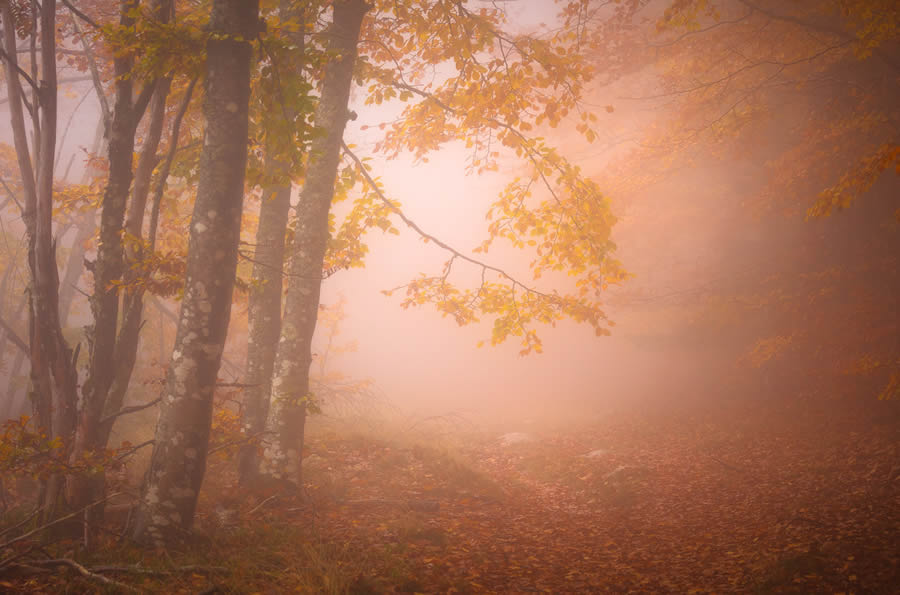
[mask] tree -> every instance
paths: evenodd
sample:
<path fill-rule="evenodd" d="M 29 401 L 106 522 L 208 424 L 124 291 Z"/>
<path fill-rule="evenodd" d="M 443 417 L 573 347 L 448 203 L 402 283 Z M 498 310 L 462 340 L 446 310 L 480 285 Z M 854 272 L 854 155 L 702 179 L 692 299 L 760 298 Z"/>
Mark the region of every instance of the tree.
<path fill-rule="evenodd" d="M 271 384 L 272 392 L 268 428 L 275 438 L 267 441 L 263 466 L 264 474 L 297 481 L 299 477 L 306 403 L 309 396 L 309 367 L 312 361 L 311 348 L 318 312 L 323 265 L 329 237 L 328 223 L 344 130 L 350 115 L 348 104 L 362 19 L 371 7 L 363 0 L 339 0 L 334 5 L 333 23 L 327 33 L 330 40 L 329 49 L 333 56 L 326 68 L 321 97 L 315 113 L 314 125 L 325 132 L 312 142 L 309 168 L 297 207 L 297 220 L 290 259 L 284 315 Z"/>
<path fill-rule="evenodd" d="M 103 471 L 85 461 L 104 456 L 113 422 L 117 419 L 132 372 L 141 322 L 142 291 L 127 295 L 119 330 L 121 289 L 126 264 L 123 249 L 123 230 L 137 243 L 141 243 L 144 212 L 164 120 L 169 79 L 158 74 L 168 68 L 159 51 L 147 51 L 140 61 L 129 35 L 146 35 L 147 30 L 164 31 L 175 6 L 170 0 L 152 0 L 149 11 L 142 12 L 139 0 L 116 1 L 120 23 L 99 23 L 69 3 L 64 3 L 72 17 L 57 33 L 64 41 L 71 37 L 81 42 L 83 67 L 90 70 L 102 111 L 101 119 L 107 140 L 109 169 L 101 204 L 99 241 L 96 260 L 90 265 L 94 278 L 94 295 L 90 298 L 94 324 L 86 331 L 88 357 L 87 376 L 79 396 L 75 380 L 78 349 L 73 357 L 62 334 L 62 323 L 72 302 L 72 289 L 80 273 L 84 242 L 93 232 L 93 214 L 90 207 L 75 239 L 74 262 L 66 267 L 66 286 L 60 291 L 53 248 L 40 248 L 50 241 L 53 207 L 65 212 L 88 202 L 91 193 L 85 185 L 71 185 L 53 194 L 53 145 L 46 165 L 40 163 L 39 174 L 47 176 L 48 194 L 39 204 L 35 238 L 35 254 L 53 274 L 51 282 L 44 282 L 35 307 L 52 303 L 57 316 L 41 315 L 39 326 L 49 329 L 32 334 L 32 374 L 39 431 L 49 431 L 63 449 L 69 472 L 64 499 L 61 476 L 52 480 L 44 507 L 49 512 L 64 504 L 80 509 L 98 498 L 103 489 Z M 36 14 L 20 2 L 5 7 L 11 12 L 4 21 L 17 27 L 5 27 L 6 44 L 15 51 L 3 53 L 7 67 L 28 78 L 16 61 L 15 34 L 32 35 L 32 75 L 37 71 L 34 37 Z M 109 108 L 102 82 L 103 69 L 79 22 L 89 25 L 113 50 L 114 106 Z M 45 380 L 40 359 L 59 360 L 62 353 L 67 363 L 52 364 L 70 378 L 60 401 Z M 38 109 L 55 111 L 56 82 L 46 84 L 41 105 L 32 108 L 32 131 L 55 136 L 55 126 L 42 126 Z M 132 189 L 132 162 L 139 122 L 153 99 L 151 121 Z M 55 70 L 57 48 L 56 39 L 41 38 L 42 71 Z M 31 178 L 27 141 L 22 138 L 15 143 L 23 181 Z M 17 138 L 25 135 L 20 109 L 13 117 Z M 11 103 L 20 104 L 21 91 L 11 90 Z M 56 18 L 56 4 L 41 8 L 42 13 L 51 10 Z M 50 273 L 33 271 L 34 282 Z M 134 85 L 146 81 L 135 98 Z M 133 249 L 129 255 L 129 265 L 138 259 Z M 60 420 L 50 419 L 48 411 L 55 411 Z M 132 197 L 127 224 L 124 217 Z"/>
<path fill-rule="evenodd" d="M 258 2 L 243 0 L 214 0 L 211 9 L 209 36 L 206 45 L 206 95 L 204 108 L 207 124 L 197 195 L 191 220 L 185 289 L 174 348 L 168 369 L 166 390 L 163 396 L 150 466 L 143 489 L 134 533 L 136 540 L 164 543 L 178 537 L 191 526 L 204 473 L 215 386 L 228 326 L 237 259 L 248 145 L 248 113 L 252 48 L 249 41 L 259 33 Z"/>
<path fill-rule="evenodd" d="M 24 3 L 3 2 L 0 11 L 3 26 L 4 48 L 3 56 L 9 97 L 11 124 L 22 183 L 31 290 L 30 294 L 29 323 L 32 396 L 37 419 L 49 436 L 62 442 L 68 442 L 74 428 L 77 397 L 77 376 L 71 351 L 62 335 L 59 319 L 58 296 L 58 279 L 52 235 L 53 179 L 56 138 L 56 103 L 57 99 L 56 54 L 56 2 L 44 0 L 38 13 L 33 4 L 28 11 Z M 40 29 L 39 81 L 30 76 L 18 66 L 16 34 Z M 43 514 L 48 517 L 54 516 L 64 487 L 63 476 L 55 473 L 44 487 Z M 26 101 L 21 85 L 23 79 L 30 85 L 32 101 L 29 106 L 36 142 L 29 148 L 23 110 Z M 31 74 L 38 73 L 38 64 L 34 63 Z"/>
<path fill-rule="evenodd" d="M 619 108 L 653 106 L 657 116 L 636 139 L 641 146 L 621 155 L 600 179 L 641 222 L 623 233 L 652 237 L 659 251 L 645 254 L 657 271 L 662 247 L 685 242 L 684 229 L 693 223 L 684 211 L 690 207 L 708 214 L 705 228 L 726 227 L 713 252 L 703 256 L 706 270 L 675 269 L 668 278 L 673 284 L 665 292 L 638 282 L 614 300 L 618 307 L 638 307 L 646 320 L 651 309 L 674 312 L 667 318 L 682 345 L 704 338 L 750 368 L 753 391 L 780 394 L 777 389 L 831 393 L 841 386 L 854 393 L 884 394 L 896 373 L 897 351 L 889 339 L 899 326 L 891 308 L 898 238 L 890 223 L 897 181 L 890 173 L 898 164 L 896 111 L 898 15 L 894 5 L 874 0 L 786 5 L 780 3 L 738 0 L 717 2 L 673 2 L 662 10 L 648 6 L 645 16 L 650 26 L 628 46 L 643 66 L 640 91 L 627 94 Z M 741 181 L 718 189 L 713 184 L 724 177 Z M 624 243 L 638 243 L 634 235 L 624 235 Z M 633 257 L 629 263 L 640 272 L 643 266 Z"/>
<path fill-rule="evenodd" d="M 108 119 L 108 151 L 109 173 L 101 208 L 97 256 L 91 267 L 94 279 L 94 292 L 90 301 L 94 322 L 88 333 L 89 357 L 88 372 L 82 392 L 83 397 L 72 450 L 73 463 L 86 452 L 95 452 L 106 447 L 114 418 L 107 417 L 120 409 L 133 367 L 141 319 L 142 293 L 127 296 L 123 328 L 119 332 L 120 294 L 119 287 L 124 271 L 123 230 L 133 237 L 140 237 L 151 174 L 160 138 L 169 83 L 168 78 L 154 79 L 147 82 L 135 98 L 132 71 L 135 66 L 135 53 L 133 47 L 119 50 L 114 60 L 115 101 Z M 69 481 L 69 502 L 78 509 L 97 499 L 102 495 L 102 475 L 94 476 L 77 473 Z M 139 162 L 128 222 L 124 224 L 133 180 L 132 165 L 137 127 L 150 101 L 154 102 L 149 133 Z M 139 0 L 126 0 L 119 4 L 119 28 L 135 28 Z M 153 13 L 161 24 L 168 20 L 173 5 L 167 0 L 154 0 Z"/>
<path fill-rule="evenodd" d="M 259 220 L 256 234 L 252 276 L 248 300 L 248 334 L 246 378 L 247 388 L 243 391 L 242 430 L 250 437 L 261 437 L 266 428 L 275 358 L 281 328 L 285 243 L 288 226 L 292 183 L 301 167 L 297 166 L 308 141 L 303 138 L 309 127 L 305 123 L 309 102 L 309 86 L 304 77 L 306 14 L 311 14 L 314 7 L 306 6 L 302 9 L 281 0 L 278 10 L 279 21 L 287 25 L 279 54 L 268 40 L 266 46 L 270 63 L 266 65 L 267 75 L 257 82 L 258 88 L 269 90 L 256 95 L 258 119 L 265 135 L 263 188 L 259 211 Z M 250 441 L 242 447 L 238 460 L 239 474 L 242 484 L 252 483 L 258 475 L 258 441 Z"/>
<path fill-rule="evenodd" d="M 577 48 L 581 15 L 571 3 L 564 11 L 565 28 L 548 40 L 507 34 L 500 30 L 502 11 L 484 9 L 475 14 L 456 1 L 419 4 L 373 4 L 371 18 L 364 20 L 362 42 L 366 50 L 357 69 L 356 80 L 369 82 L 367 103 L 378 103 L 395 98 L 408 102 L 418 99 L 390 129 L 379 149 L 390 155 L 408 149 L 421 157 L 458 138 L 473 149 L 471 171 L 495 170 L 500 152 L 497 145 L 508 147 L 528 164 L 529 175 L 512 183 L 493 207 L 498 219 L 491 227 L 491 238 L 478 249 L 486 252 L 494 238 L 506 239 L 518 248 L 537 247 L 537 258 L 532 263 L 534 277 L 565 270 L 578 278 L 574 293 L 542 292 L 500 269 L 456 250 L 418 227 L 386 195 L 359 158 L 344 146 L 346 164 L 337 197 L 334 184 L 349 92 L 350 70 L 341 73 L 347 82 L 329 89 L 335 72 L 347 65 L 329 56 L 314 125 L 322 131 L 311 149 L 310 166 L 299 202 L 287 282 L 287 295 L 273 379 L 264 472 L 299 482 L 300 455 L 309 385 L 310 346 L 317 316 L 319 286 L 326 271 L 363 265 L 365 252 L 360 236 L 370 226 L 396 231 L 389 217 L 396 216 L 428 241 L 434 241 L 451 254 L 445 270 L 439 277 L 424 277 L 409 284 L 404 307 L 431 302 L 461 325 L 476 321 L 480 314 L 495 318 L 493 344 L 512 336 L 522 337 L 524 354 L 542 348 L 534 323 L 552 323 L 567 316 L 591 324 L 599 335 L 607 333 L 598 297 L 602 287 L 623 277 L 617 263 L 610 255 L 609 231 L 614 220 L 597 187 L 541 139 L 525 134 L 538 124 L 558 125 L 571 109 L 581 111 L 580 133 L 593 140 L 595 116 L 580 109 L 579 96 L 591 73 Z M 458 290 L 449 280 L 454 263 L 467 262 L 481 268 L 483 283 L 476 289 Z M 330 206 L 359 181 L 363 193 L 339 228 L 329 223 Z M 452 61 L 458 72 L 433 88 L 407 76 Z M 338 55 L 355 55 L 355 47 L 337 45 L 356 38 L 355 34 L 328 35 Z M 340 23 L 346 3 L 337 3 L 333 28 L 342 32 L 346 27 Z M 542 185 L 546 198 L 539 202 L 532 200 Z M 275 319 L 279 312 L 272 306 L 264 316 Z M 497 274 L 499 282 L 490 282 L 486 276 Z"/>

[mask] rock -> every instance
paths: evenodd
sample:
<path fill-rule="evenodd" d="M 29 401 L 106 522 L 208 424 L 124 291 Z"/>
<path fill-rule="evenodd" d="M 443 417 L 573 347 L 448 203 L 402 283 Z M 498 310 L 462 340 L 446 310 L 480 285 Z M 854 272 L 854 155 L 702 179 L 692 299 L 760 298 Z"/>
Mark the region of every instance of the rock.
<path fill-rule="evenodd" d="M 523 443 L 531 442 L 535 439 L 531 435 L 520 432 L 510 432 L 499 437 L 502 446 L 508 446 Z"/>

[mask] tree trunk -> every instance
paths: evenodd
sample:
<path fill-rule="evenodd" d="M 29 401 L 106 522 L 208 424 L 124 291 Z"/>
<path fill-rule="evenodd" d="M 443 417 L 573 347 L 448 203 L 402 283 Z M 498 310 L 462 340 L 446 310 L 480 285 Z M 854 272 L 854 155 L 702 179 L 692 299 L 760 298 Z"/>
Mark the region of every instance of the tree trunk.
<path fill-rule="evenodd" d="M 74 300 L 78 283 L 84 269 L 84 259 L 86 243 L 93 235 L 96 230 L 96 212 L 92 209 L 85 212 L 77 226 L 77 230 L 64 271 L 60 286 L 59 299 L 60 321 L 61 326 L 65 328 L 67 324 Z M 91 152 L 93 156 L 100 151 L 104 141 L 104 120 L 102 115 L 98 122 Z M 82 178 L 82 184 L 87 184 L 97 172 L 91 168 L 86 168 Z M 102 92 L 101 88 L 98 92 Z"/>
<path fill-rule="evenodd" d="M 125 266 L 122 233 L 132 180 L 132 168 L 136 129 L 154 89 L 160 86 L 157 81 L 146 83 L 137 102 L 133 98 L 133 78 L 130 74 L 135 60 L 129 52 L 116 52 L 114 62 L 116 95 L 108 139 L 108 153 L 109 175 L 102 203 L 97 256 L 93 265 L 94 289 L 90 302 L 94 322 L 87 334 L 89 349 L 88 374 L 83 387 L 81 406 L 71 459 L 105 448 L 108 435 L 101 421 L 106 411 L 110 390 L 118 375 L 126 375 L 126 386 L 133 366 L 128 366 L 128 349 L 120 350 L 117 333 L 119 320 L 119 288 L 114 284 L 121 280 Z M 74 474 L 69 481 L 69 499 L 74 507 L 83 507 L 101 497 L 104 483 L 101 475 Z M 123 0 L 120 4 L 120 26 L 134 27 L 134 13 L 139 4 L 138 0 Z M 160 10 L 158 14 L 168 15 L 168 10 Z"/>
<path fill-rule="evenodd" d="M 275 118 L 273 124 L 285 127 L 289 133 L 285 135 L 267 134 L 266 153 L 266 180 L 279 180 L 277 185 L 264 189 L 260 208 L 248 311 L 248 333 L 246 381 L 242 403 L 242 428 L 246 436 L 259 437 L 264 432 L 268 415 L 272 376 L 281 326 L 281 312 L 284 268 L 284 243 L 289 217 L 292 179 L 290 152 L 295 151 L 297 115 L 291 107 L 282 104 L 274 113 L 283 115 L 283 119 Z M 253 440 L 241 447 L 238 456 L 239 483 L 249 485 L 258 477 L 259 467 L 257 442 Z M 297 33 L 291 34 L 291 42 L 295 47 L 288 68 L 292 69 L 291 75 L 302 76 L 305 38 L 302 24 Z M 281 0 L 279 17 L 284 21 L 298 17 L 297 9 L 287 1 Z M 287 143 L 268 141 L 273 137 L 281 139 L 283 135 Z"/>
<path fill-rule="evenodd" d="M 207 43 L 207 72 L 204 111 L 207 127 L 200 167 L 197 196 L 191 221 L 185 289 L 174 347 L 167 374 L 167 385 L 163 395 L 153 451 L 136 520 L 134 536 L 136 540 L 162 545 L 179 537 L 191 526 L 205 469 L 216 379 L 228 327 L 236 269 L 248 144 L 248 107 L 250 87 L 251 45 L 246 39 L 254 39 L 258 31 L 258 2 L 254 0 L 213 0 L 209 27 L 212 34 Z"/>
<path fill-rule="evenodd" d="M 13 360 L 12 367 L 8 369 L 7 381 L 7 397 L 4 402 L 4 406 L 0 411 L 0 420 L 16 418 L 22 413 L 17 406 L 15 395 L 18 391 L 14 389 L 13 383 L 15 378 L 18 374 L 24 362 L 24 357 L 27 352 L 20 349 L 16 349 L 16 354 Z M 28 298 L 23 295 L 13 316 L 10 320 L 20 320 L 28 303 Z M 4 328 L 0 332 L 0 366 L 2 366 L 2 356 L 7 338 L 7 334 Z"/>
<path fill-rule="evenodd" d="M 32 392 L 37 420 L 51 438 L 58 438 L 67 446 L 71 444 L 77 398 L 77 379 L 70 351 L 61 332 L 58 307 L 58 276 L 52 232 L 53 164 L 55 153 L 57 110 L 57 94 L 55 26 L 56 0 L 43 0 L 39 15 L 41 43 L 40 54 L 40 80 L 32 111 L 36 135 L 33 168 L 24 123 L 22 90 L 16 55 L 16 39 L 11 8 L 8 2 L 1 3 L 9 106 L 13 136 L 23 186 L 24 204 L 23 220 L 25 221 L 31 284 L 29 316 L 29 330 Z M 62 476 L 52 475 L 43 487 L 42 502 L 42 516 L 46 519 L 56 515 L 62 494 Z"/>
<path fill-rule="evenodd" d="M 284 242 L 287 226 L 291 192 L 288 177 L 288 185 L 267 189 L 263 193 L 257 233 L 252 277 L 253 283 L 249 297 L 246 387 L 243 392 L 242 427 L 246 436 L 259 436 L 265 429 L 271 391 L 271 382 L 281 323 L 282 282 L 284 261 Z M 257 444 L 253 441 L 241 447 L 238 456 L 238 470 L 240 482 L 245 485 L 252 483 L 258 474 Z"/>
<path fill-rule="evenodd" d="M 335 55 L 326 67 L 320 99 L 314 118 L 315 126 L 325 133 L 313 140 L 305 183 L 297 208 L 297 224 L 290 259 L 285 308 L 272 383 L 272 399 L 267 428 L 272 437 L 266 442 L 262 472 L 270 476 L 299 483 L 301 479 L 301 459 L 307 403 L 309 396 L 309 369 L 311 362 L 311 345 L 317 318 L 324 257 L 329 237 L 328 219 L 339 162 L 342 137 L 349 114 L 347 107 L 362 20 L 370 7 L 362 0 L 339 0 L 334 3 L 333 23 L 328 32 L 329 48 Z"/>
<path fill-rule="evenodd" d="M 142 238 L 143 221 L 153 170 L 158 160 L 157 152 L 161 138 L 165 115 L 166 100 L 170 85 L 170 79 L 163 79 L 158 84 L 151 102 L 149 130 L 144 142 L 135 175 L 131 202 L 125 226 L 125 232 L 135 238 Z M 122 408 L 136 361 L 142 323 L 144 290 L 138 289 L 125 292 L 123 300 L 124 311 L 116 345 L 117 360 L 115 374 L 104 404 L 104 417 L 112 415 Z M 98 444 L 107 445 L 115 418 L 108 421 L 100 424 L 98 431 Z M 129 256 L 129 261 L 144 257 L 136 243 Z M 130 280 L 130 276 L 126 274 L 126 280 Z"/>

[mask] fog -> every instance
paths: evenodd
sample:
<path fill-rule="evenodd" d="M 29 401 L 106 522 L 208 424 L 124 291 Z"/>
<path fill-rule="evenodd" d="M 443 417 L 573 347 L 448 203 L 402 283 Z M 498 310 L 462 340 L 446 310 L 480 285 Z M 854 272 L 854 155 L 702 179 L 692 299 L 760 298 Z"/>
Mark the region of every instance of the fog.
<path fill-rule="evenodd" d="M 190 588 L 236 585 L 233 592 L 308 590 L 315 592 L 732 592 L 891 592 L 900 577 L 892 544 L 900 533 L 900 267 L 900 170 L 896 10 L 885 6 L 882 22 L 858 7 L 834 12 L 822 2 L 803 10 L 741 1 L 719 3 L 635 2 L 587 8 L 570 56 L 585 54 L 593 74 L 572 112 L 553 127 L 539 117 L 528 137 L 542 139 L 602 191 L 615 218 L 607 262 L 585 262 L 588 271 L 617 260 L 627 274 L 604 285 L 600 297 L 609 337 L 570 314 L 548 324 L 528 321 L 541 338 L 542 351 L 525 354 L 519 335 L 491 344 L 495 313 L 477 311 L 478 321 L 461 326 L 432 303 L 403 307 L 407 284 L 420 276 L 441 277 L 452 254 L 391 215 L 397 235 L 367 228 L 365 265 L 324 274 L 311 368 L 312 386 L 301 482 L 289 496 L 249 488 L 234 475 L 238 448 L 255 439 L 242 424 L 247 385 L 248 325 L 260 188 L 246 188 L 238 276 L 212 420 L 211 446 L 197 524 L 206 539 L 223 538 L 221 556 L 268 547 L 270 536 L 240 533 L 248 528 L 289 526 L 308 537 L 284 539 L 305 560 L 290 580 L 253 574 L 265 564 L 253 558 L 246 583 L 196 579 Z M 488 212 L 511 179 L 529 175 L 530 161 L 506 147 L 496 158 L 496 171 L 475 172 L 464 132 L 418 158 L 406 151 L 389 159 L 384 135 L 422 97 L 374 105 L 366 85 L 353 85 L 344 140 L 409 220 L 444 244 L 546 294 L 575 294 L 586 271 L 568 267 L 534 276 L 535 251 L 497 238 L 486 253 L 474 250 L 492 236 Z M 29 428 L 28 356 L 29 318 L 18 307 L 30 284 L 9 105 L 0 103 L 0 229 L 5 277 L 0 288 L 0 417 L 8 418 L 0 446 Z M 56 192 L 94 179 L 95 207 L 109 172 L 89 167 L 88 158 L 101 116 L 90 77 L 61 61 Z M 180 306 L 180 289 L 146 299 L 138 360 L 124 405 L 140 407 L 163 395 Z M 189 155 L 170 175 L 159 250 L 180 263 L 186 248 L 196 160 Z M 548 39 L 569 25 L 550 1 L 463 2 L 464 6 L 505 11 L 508 35 Z M 78 383 L 85 383 L 92 274 L 84 270 L 63 336 L 81 349 Z M 153 407 L 117 422 L 109 453 L 152 444 L 158 414 Z M 19 521 L 37 492 L 26 477 L 0 486 L 4 530 Z M 76 245 L 74 220 L 60 203 L 54 222 L 60 279 Z M 503 277 L 458 258 L 447 280 L 467 290 Z M 123 486 L 136 493 L 150 461 L 148 448 L 117 468 Z M 430 67 L 429 91 L 457 73 L 448 60 Z M 186 152 L 201 146 L 203 122 L 196 100 Z M 339 227 L 363 184 L 331 208 Z M 0 450 L 0 470 L 19 473 L 28 466 Z M 595 139 L 578 129 L 582 112 L 596 115 Z M 554 192 L 539 187 L 522 204 L 556 199 Z M 363 39 L 359 55 L 374 60 L 378 44 Z M 250 140 L 259 166 L 265 133 Z M 96 235 L 87 242 L 86 262 L 97 257 Z M 541 93 L 562 95 L 566 85 L 548 85 Z M 243 515 L 240 521 L 221 522 L 222 511 Z M 0 586 L 8 560 L 0 544 Z M 165 592 L 172 584 L 148 583 L 150 592 Z M 138 150 L 147 136 L 146 121 L 138 129 Z M 292 206 L 304 188 L 294 183 Z"/>

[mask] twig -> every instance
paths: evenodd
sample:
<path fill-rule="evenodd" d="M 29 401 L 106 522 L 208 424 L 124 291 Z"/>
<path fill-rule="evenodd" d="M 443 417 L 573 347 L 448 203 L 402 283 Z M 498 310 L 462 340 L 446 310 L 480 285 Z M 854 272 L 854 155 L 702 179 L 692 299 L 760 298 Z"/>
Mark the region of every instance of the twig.
<path fill-rule="evenodd" d="M 100 107 L 101 115 L 101 119 L 103 123 L 104 135 L 108 136 L 110 129 L 112 117 L 112 113 L 103 86 L 98 66 L 95 57 L 86 37 L 83 33 L 76 19 L 73 19 L 72 24 L 81 41 L 84 52 L 88 63 L 90 74 L 90 79 L 93 83 L 94 88 Z M 74 14 L 76 9 L 68 3 L 67 5 Z"/>
<path fill-rule="evenodd" d="M 157 398 L 149 402 L 139 405 L 125 407 L 116 412 L 102 418 L 99 423 L 102 425 L 120 416 L 136 412 L 153 406 L 160 402 L 161 398 Z"/>
<path fill-rule="evenodd" d="M 116 458 L 116 461 L 120 460 L 132 454 L 143 447 L 155 444 L 155 440 L 151 439 L 129 449 L 123 453 L 119 454 Z"/>
<path fill-rule="evenodd" d="M 69 558 L 59 558 L 61 559 L 41 560 L 30 560 L 27 564 L 34 567 L 47 567 L 66 566 L 75 570 L 84 577 L 94 580 L 109 586 L 113 586 L 127 591 L 141 593 L 141 590 L 126 584 L 93 572 L 79 563 Z"/>
<path fill-rule="evenodd" d="M 0 48 L 0 58 L 3 58 L 11 68 L 15 69 L 25 80 L 36 92 L 40 91 L 39 87 L 27 73 L 19 67 L 17 63 L 11 59 L 4 49 Z"/>
<path fill-rule="evenodd" d="M 99 29 L 100 27 L 96 22 L 84 13 L 78 9 L 68 0 L 61 0 L 63 5 L 64 5 L 75 15 L 80 19 L 95 29 Z"/>
<path fill-rule="evenodd" d="M 0 537 L 1 537 L 18 529 L 27 524 L 37 516 L 41 509 L 38 506 L 30 515 L 20 522 L 15 525 L 4 530 L 0 532 Z"/>
<path fill-rule="evenodd" d="M 151 251 L 155 249 L 160 207 L 167 181 L 177 148 L 177 143 L 182 120 L 189 106 L 197 78 L 192 78 L 189 84 L 174 119 L 170 135 L 169 148 L 159 174 L 157 185 L 152 199 L 151 214 L 148 236 Z"/>
<path fill-rule="evenodd" d="M 29 537 L 67 520 L 75 517 L 92 507 L 102 503 L 114 497 L 121 495 L 123 492 L 116 492 L 92 503 L 78 510 L 41 526 L 4 543 L 0 544 L 0 550 L 4 549 Z"/>
<path fill-rule="evenodd" d="M 278 494 L 273 494 L 261 502 L 245 514 L 249 515 L 255 512 L 267 503 L 273 499 L 277 497 Z"/>
<path fill-rule="evenodd" d="M 239 445 L 253 440 L 264 434 L 271 433 L 271 431 L 262 431 L 247 437 L 237 440 L 231 441 L 215 447 L 207 451 L 207 455 L 211 455 L 216 452 L 223 450 L 230 447 Z"/>
<path fill-rule="evenodd" d="M 18 335 L 12 327 L 0 316 L 0 328 L 6 331 L 8 339 L 23 352 L 27 355 L 29 352 L 28 345 Z"/>

